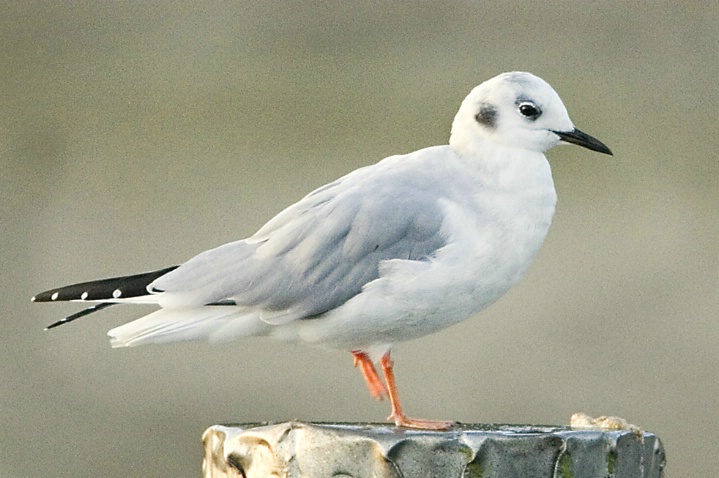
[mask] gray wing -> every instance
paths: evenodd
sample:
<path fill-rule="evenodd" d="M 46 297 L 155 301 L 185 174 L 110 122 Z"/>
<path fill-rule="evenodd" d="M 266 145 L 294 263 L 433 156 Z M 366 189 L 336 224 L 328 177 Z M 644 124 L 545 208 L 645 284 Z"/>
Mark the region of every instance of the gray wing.
<path fill-rule="evenodd" d="M 429 175 L 406 168 L 392 168 L 379 174 L 363 168 L 315 191 L 279 214 L 249 239 L 228 244 L 201 254 L 151 284 L 152 288 L 170 293 L 187 293 L 193 302 L 209 303 L 230 299 L 243 306 L 260 309 L 268 322 L 280 323 L 321 314 L 342 304 L 361 291 L 362 287 L 378 277 L 380 262 L 388 259 L 427 260 L 446 243 L 441 234 L 442 214 L 438 201 L 439 197 Z"/>

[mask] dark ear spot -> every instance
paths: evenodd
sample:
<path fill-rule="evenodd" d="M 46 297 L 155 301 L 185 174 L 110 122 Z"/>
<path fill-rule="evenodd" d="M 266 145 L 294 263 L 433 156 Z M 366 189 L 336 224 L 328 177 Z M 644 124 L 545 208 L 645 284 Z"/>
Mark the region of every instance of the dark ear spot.
<path fill-rule="evenodd" d="M 479 111 L 475 117 L 476 121 L 481 125 L 493 129 L 496 127 L 497 115 L 497 109 L 493 106 L 487 103 L 483 103 L 479 105 Z"/>

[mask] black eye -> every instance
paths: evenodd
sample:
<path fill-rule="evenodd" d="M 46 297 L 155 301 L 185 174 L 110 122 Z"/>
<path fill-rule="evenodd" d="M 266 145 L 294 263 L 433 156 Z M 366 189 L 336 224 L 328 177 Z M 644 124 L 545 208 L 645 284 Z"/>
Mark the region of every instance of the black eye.
<path fill-rule="evenodd" d="M 523 102 L 519 104 L 518 109 L 521 114 L 529 119 L 533 120 L 537 118 L 541 115 L 541 110 L 537 106 L 530 102 Z"/>

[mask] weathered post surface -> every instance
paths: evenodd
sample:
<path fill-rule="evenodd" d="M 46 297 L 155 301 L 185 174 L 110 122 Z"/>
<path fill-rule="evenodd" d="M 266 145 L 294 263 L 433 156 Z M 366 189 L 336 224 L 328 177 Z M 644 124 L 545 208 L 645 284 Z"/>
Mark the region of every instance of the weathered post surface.
<path fill-rule="evenodd" d="M 451 431 L 441 432 L 406 430 L 383 424 L 332 424 L 294 422 L 273 424 L 219 425 L 208 428 L 203 436 L 205 451 L 203 469 L 205 478 L 257 478 L 261 477 L 304 478 L 399 478 L 420 477 L 445 478 L 661 478 L 665 464 L 665 452 L 658 438 L 652 433 L 627 430 L 578 430 L 565 427 L 510 425 L 460 425 Z"/>

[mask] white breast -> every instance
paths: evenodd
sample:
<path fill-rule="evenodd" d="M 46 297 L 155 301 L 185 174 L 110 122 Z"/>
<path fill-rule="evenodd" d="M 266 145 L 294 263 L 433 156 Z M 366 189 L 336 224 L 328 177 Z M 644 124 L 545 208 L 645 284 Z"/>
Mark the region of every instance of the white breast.
<path fill-rule="evenodd" d="M 555 210 L 556 198 L 550 167 L 542 153 L 516 155 L 516 150 L 505 148 L 490 155 L 498 160 L 493 163 L 477 165 L 457 157 L 456 166 L 462 171 L 452 170 L 447 173 L 461 178 L 463 191 L 477 191 L 473 195 L 457 197 L 450 194 L 440 200 L 446 217 L 442 228 L 448 242 L 431 262 L 392 260 L 382 264 L 380 277 L 366 286 L 361 293 L 322 318 L 300 321 L 291 325 L 303 340 L 322 343 L 339 348 L 368 350 L 388 347 L 391 343 L 420 337 L 464 320 L 491 304 L 505 293 L 523 276 L 539 249 L 547 233 Z M 472 187 L 467 188 L 467 181 L 473 182 Z"/>

